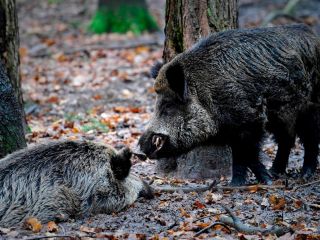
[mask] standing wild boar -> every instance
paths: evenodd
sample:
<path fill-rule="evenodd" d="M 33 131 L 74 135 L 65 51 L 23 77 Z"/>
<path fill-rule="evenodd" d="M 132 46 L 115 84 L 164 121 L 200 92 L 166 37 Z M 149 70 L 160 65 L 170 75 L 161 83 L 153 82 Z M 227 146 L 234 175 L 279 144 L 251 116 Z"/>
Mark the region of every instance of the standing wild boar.
<path fill-rule="evenodd" d="M 273 173 L 284 173 L 288 162 L 288 157 L 295 140 L 296 134 L 300 137 L 305 149 L 304 163 L 302 171 L 303 176 L 307 177 L 313 174 L 317 166 L 320 119 L 320 82 L 320 41 L 305 25 L 293 25 L 268 28 L 261 28 L 246 30 L 231 30 L 214 34 L 198 43 L 191 49 L 177 56 L 170 62 L 162 66 L 156 66 L 152 71 L 155 82 L 155 89 L 157 96 L 155 112 L 147 130 L 141 137 L 139 141 L 140 149 L 150 158 L 163 158 L 188 151 L 194 147 L 208 143 L 228 144 L 232 147 L 233 165 L 232 185 L 241 185 L 245 183 L 247 169 L 250 168 L 260 182 L 271 183 L 270 175 L 258 158 L 260 149 L 260 144 L 265 129 L 273 133 L 278 144 L 278 151 L 272 169 Z"/>
<path fill-rule="evenodd" d="M 116 212 L 133 203 L 139 196 L 153 197 L 149 186 L 137 177 L 129 173 L 131 165 L 130 159 L 131 153 L 129 149 L 124 149 L 117 153 L 112 147 L 85 142 L 64 141 L 66 142 L 53 142 L 45 145 L 41 145 L 28 149 L 23 149 L 0 160 L 0 227 L 9 227 L 20 222 L 29 217 L 35 217 L 44 222 L 52 220 L 65 220 L 72 218 L 87 216 L 92 214 Z"/>

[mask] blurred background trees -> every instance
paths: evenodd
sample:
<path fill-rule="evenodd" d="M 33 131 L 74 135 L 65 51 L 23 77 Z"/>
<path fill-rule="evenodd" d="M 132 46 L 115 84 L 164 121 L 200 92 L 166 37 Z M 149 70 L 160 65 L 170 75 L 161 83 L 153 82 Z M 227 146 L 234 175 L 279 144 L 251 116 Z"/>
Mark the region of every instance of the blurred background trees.
<path fill-rule="evenodd" d="M 156 22 L 150 14 L 145 0 L 98 0 L 98 7 L 90 25 L 90 30 L 96 33 L 112 32 L 121 33 L 125 33 L 130 31 L 136 34 L 140 34 L 145 31 L 154 31 L 158 29 Z"/>

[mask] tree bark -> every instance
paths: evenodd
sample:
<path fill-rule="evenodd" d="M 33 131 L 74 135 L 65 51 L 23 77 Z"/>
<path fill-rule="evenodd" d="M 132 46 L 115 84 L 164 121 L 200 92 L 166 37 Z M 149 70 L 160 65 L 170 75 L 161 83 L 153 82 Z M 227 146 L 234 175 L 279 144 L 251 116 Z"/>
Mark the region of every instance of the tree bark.
<path fill-rule="evenodd" d="M 24 131 L 25 121 L 23 109 L 23 102 L 20 84 L 19 59 L 19 41 L 18 26 L 16 10 L 15 0 L 0 0 L 0 158 L 18 149 L 26 146 L 26 142 L 24 136 Z"/>
<path fill-rule="evenodd" d="M 168 62 L 173 59 L 176 55 L 188 49 L 198 41 L 211 33 L 217 32 L 229 29 L 233 29 L 238 27 L 238 19 L 237 0 L 166 0 L 166 12 L 165 41 L 163 55 L 164 62 Z M 158 160 L 156 169 L 159 174 L 171 177 L 199 179 L 207 178 L 211 178 L 219 180 L 221 176 L 229 176 L 231 172 L 232 157 L 230 148 L 226 146 L 200 146 L 181 156 L 174 158 Z"/>
<path fill-rule="evenodd" d="M 214 32 L 217 32 L 229 29 L 233 29 L 238 27 L 238 19 L 237 0 L 201 0 L 197 1 L 193 0 L 166 0 L 166 15 L 165 40 L 163 56 L 165 62 L 170 61 L 173 57 L 189 48 L 202 38 Z"/>

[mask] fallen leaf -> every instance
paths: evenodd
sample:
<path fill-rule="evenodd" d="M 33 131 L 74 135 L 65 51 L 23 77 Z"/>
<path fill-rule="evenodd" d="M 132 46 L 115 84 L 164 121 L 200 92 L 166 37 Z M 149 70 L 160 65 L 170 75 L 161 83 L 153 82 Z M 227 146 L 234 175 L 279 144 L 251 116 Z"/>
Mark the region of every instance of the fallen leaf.
<path fill-rule="evenodd" d="M 205 205 L 198 200 L 196 200 L 193 204 L 196 208 L 201 209 L 205 208 Z"/>
<path fill-rule="evenodd" d="M 119 113 L 123 113 L 128 112 L 128 108 L 121 106 L 116 106 L 118 107 L 114 107 L 113 110 L 114 112 Z"/>
<path fill-rule="evenodd" d="M 80 226 L 80 231 L 88 233 L 98 233 L 102 232 L 102 228 L 95 228 L 83 226 Z"/>
<path fill-rule="evenodd" d="M 259 188 L 258 185 L 252 185 L 254 186 L 249 186 L 248 189 L 250 193 L 254 193 L 258 191 Z"/>
<path fill-rule="evenodd" d="M 272 209 L 275 210 L 283 210 L 286 204 L 286 202 L 285 198 L 281 197 L 278 197 L 274 195 L 270 195 L 269 198 L 269 203 L 272 205 Z"/>
<path fill-rule="evenodd" d="M 95 100 L 101 100 L 102 99 L 102 95 L 98 94 L 94 95 L 92 98 Z"/>
<path fill-rule="evenodd" d="M 58 103 L 59 101 L 59 100 L 58 96 L 54 95 L 52 96 L 50 96 L 47 100 L 48 103 Z"/>
<path fill-rule="evenodd" d="M 22 46 L 19 50 L 19 54 L 21 58 L 25 58 L 23 57 L 27 56 L 28 52 L 27 48 L 23 47 Z"/>
<path fill-rule="evenodd" d="M 43 42 L 44 43 L 48 46 L 51 46 L 55 44 L 57 42 L 53 39 L 47 38 L 48 39 L 44 39 Z"/>
<path fill-rule="evenodd" d="M 180 213 L 180 215 L 183 217 L 189 218 L 191 216 L 184 210 L 186 209 L 180 208 L 179 207 Z"/>
<path fill-rule="evenodd" d="M 26 219 L 24 223 L 24 228 L 28 230 L 30 230 L 35 233 L 36 233 L 40 232 L 42 228 L 42 224 L 41 223 L 37 218 L 32 217 L 27 219 Z"/>
<path fill-rule="evenodd" d="M 47 231 L 50 232 L 57 232 L 58 230 L 58 226 L 54 221 L 50 221 L 49 223 L 48 221 L 47 227 Z"/>

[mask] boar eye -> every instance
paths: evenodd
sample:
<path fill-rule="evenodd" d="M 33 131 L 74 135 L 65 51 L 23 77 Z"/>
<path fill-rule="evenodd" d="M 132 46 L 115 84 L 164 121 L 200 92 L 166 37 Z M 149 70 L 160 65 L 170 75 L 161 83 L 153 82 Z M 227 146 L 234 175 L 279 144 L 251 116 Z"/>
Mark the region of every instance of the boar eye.
<path fill-rule="evenodd" d="M 179 64 L 175 64 L 173 65 L 168 67 L 167 71 L 166 72 L 166 76 L 170 89 L 176 93 L 179 99 L 183 102 L 185 102 L 187 98 L 187 83 L 185 79 L 185 77 L 182 66 Z"/>

